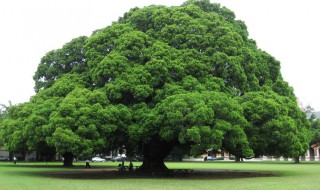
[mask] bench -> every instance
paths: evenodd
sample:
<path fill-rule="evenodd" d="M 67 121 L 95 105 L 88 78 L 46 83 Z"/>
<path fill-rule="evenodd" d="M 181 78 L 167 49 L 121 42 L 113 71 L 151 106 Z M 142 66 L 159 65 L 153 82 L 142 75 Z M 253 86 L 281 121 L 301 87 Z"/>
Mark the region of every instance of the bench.
<path fill-rule="evenodd" d="M 121 172 L 125 172 L 127 170 L 127 166 L 123 166 L 125 167 L 118 167 L 118 171 Z"/>

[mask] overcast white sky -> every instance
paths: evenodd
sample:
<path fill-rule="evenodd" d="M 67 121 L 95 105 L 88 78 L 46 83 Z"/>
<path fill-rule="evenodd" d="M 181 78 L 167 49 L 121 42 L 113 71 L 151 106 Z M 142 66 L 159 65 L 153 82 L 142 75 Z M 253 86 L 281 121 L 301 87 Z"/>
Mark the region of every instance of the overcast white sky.
<path fill-rule="evenodd" d="M 130 9 L 137 6 L 141 7 L 153 4 L 159 4 L 173 6 L 182 4 L 185 0 L 118 0 L 114 1 L 100 0 L 9 0 L 0 2 L 0 103 L 7 104 L 10 99 L 13 104 L 25 102 L 34 94 L 34 83 L 32 78 L 42 57 L 47 52 L 61 47 L 72 39 L 82 35 L 90 36 L 92 31 L 108 26 Z M 270 0 L 211 0 L 211 2 L 219 3 L 235 12 L 237 19 L 243 20 L 246 24 L 251 38 L 256 40 L 258 47 L 274 56 L 281 64 L 283 77 L 294 89 L 296 95 L 304 106 L 309 105 L 320 111 L 320 60 L 319 56 L 320 32 L 320 0 L 292 0 L 288 1 Z"/>

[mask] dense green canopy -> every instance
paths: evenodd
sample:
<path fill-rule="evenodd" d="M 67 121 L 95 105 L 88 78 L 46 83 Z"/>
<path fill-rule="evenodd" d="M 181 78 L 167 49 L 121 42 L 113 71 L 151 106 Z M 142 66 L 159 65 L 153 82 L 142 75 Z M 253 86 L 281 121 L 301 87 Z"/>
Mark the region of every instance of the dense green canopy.
<path fill-rule="evenodd" d="M 306 130 L 308 123 L 303 112 L 298 109 L 293 90 L 283 79 L 280 72 L 280 63 L 272 56 L 258 48 L 254 40 L 248 38 L 248 33 L 244 22 L 235 19 L 234 13 L 228 9 L 217 4 L 212 4 L 207 0 L 190 0 L 178 7 L 152 6 L 141 8 L 133 8 L 110 26 L 93 32 L 92 36 L 75 38 L 60 49 L 48 52 L 41 60 L 34 77 L 36 94 L 29 102 L 12 108 L 12 116 L 2 124 L 1 133 L 7 148 L 14 151 L 23 150 L 41 150 L 45 147 L 52 147 L 66 158 L 65 164 L 69 165 L 74 156 L 89 155 L 125 146 L 128 156 L 135 153 L 144 154 L 143 170 L 158 168 L 165 168 L 163 161 L 174 147 L 184 145 L 194 154 L 200 154 L 209 149 L 227 151 L 238 157 L 248 157 L 264 155 L 289 156 L 302 156 L 308 145 L 308 137 Z"/>

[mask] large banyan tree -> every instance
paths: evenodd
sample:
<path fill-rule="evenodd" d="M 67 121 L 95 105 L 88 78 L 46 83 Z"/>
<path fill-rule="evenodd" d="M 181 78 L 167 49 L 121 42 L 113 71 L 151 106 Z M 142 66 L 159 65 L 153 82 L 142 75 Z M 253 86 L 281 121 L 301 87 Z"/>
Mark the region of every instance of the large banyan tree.
<path fill-rule="evenodd" d="M 90 37 L 79 37 L 66 44 L 62 48 L 48 52 L 42 59 L 34 76 L 36 95 L 27 103 L 12 107 L 11 116 L 2 123 L 1 134 L 7 149 L 15 151 L 25 151 L 36 150 L 41 153 L 50 148 L 63 155 L 65 167 L 71 165 L 73 157 L 103 152 L 108 149 L 125 148 L 128 155 L 141 154 L 144 159 L 140 170 L 145 171 L 167 169 L 163 161 L 175 147 L 181 147 L 195 154 L 204 153 L 207 149 L 226 151 L 239 158 L 266 155 L 296 157 L 303 155 L 308 146 L 307 122 L 304 113 L 298 108 L 293 90 L 283 79 L 280 72 L 280 63 L 275 58 L 258 48 L 254 40 L 248 38 L 248 33 L 244 22 L 235 19 L 234 13 L 228 9 L 217 4 L 213 4 L 208 0 L 189 0 L 180 6 L 168 7 L 154 5 L 142 8 L 133 8 L 110 26 L 94 31 Z"/>

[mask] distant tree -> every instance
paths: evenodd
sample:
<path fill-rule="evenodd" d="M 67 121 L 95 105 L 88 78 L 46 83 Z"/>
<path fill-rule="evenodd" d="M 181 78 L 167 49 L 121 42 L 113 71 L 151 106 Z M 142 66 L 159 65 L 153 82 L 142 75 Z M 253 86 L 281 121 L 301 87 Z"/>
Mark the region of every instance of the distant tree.
<path fill-rule="evenodd" d="M 4 104 L 0 104 L 0 128 L 1 130 L 1 125 L 2 125 L 4 120 L 7 118 L 9 113 L 8 114 L 10 106 L 12 106 L 11 100 L 10 102 L 9 100 L 9 105 Z M 3 146 L 3 140 L 1 138 L 1 133 L 0 135 L 0 146 Z"/>
<path fill-rule="evenodd" d="M 9 100 L 8 105 L 4 104 L 0 104 L 0 118 L 3 119 L 7 116 L 9 109 L 12 105 L 12 102 L 10 101 Z"/>
<path fill-rule="evenodd" d="M 23 132 L 25 124 L 25 118 L 27 117 L 28 113 L 25 106 L 27 103 L 23 104 L 15 105 L 9 107 L 7 117 L 1 123 L 1 131 L 0 136 L 1 134 L 1 139 L 4 143 L 7 150 L 14 153 L 19 153 L 23 155 L 25 155 L 27 152 L 26 140 L 23 135 Z"/>
<path fill-rule="evenodd" d="M 310 132 L 312 137 L 311 140 L 310 145 L 315 144 L 320 145 L 320 119 L 315 117 L 315 116 L 313 113 L 309 119 L 310 123 L 311 123 Z"/>
<path fill-rule="evenodd" d="M 306 113 L 312 113 L 314 110 L 313 106 L 312 108 L 311 105 L 307 105 L 304 109 Z"/>

